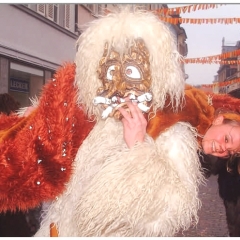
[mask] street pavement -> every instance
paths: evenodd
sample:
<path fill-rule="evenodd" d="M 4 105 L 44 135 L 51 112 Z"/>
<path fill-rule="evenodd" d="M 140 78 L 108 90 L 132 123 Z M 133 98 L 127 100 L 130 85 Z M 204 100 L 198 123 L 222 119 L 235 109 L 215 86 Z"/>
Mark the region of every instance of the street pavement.
<path fill-rule="evenodd" d="M 194 227 L 192 227 L 186 231 L 177 233 L 176 237 L 228 237 L 228 231 L 227 227 L 225 210 L 222 199 L 219 196 L 218 189 L 217 176 L 211 175 L 207 180 L 205 185 L 201 185 L 200 190 L 200 198 L 202 202 L 202 206 L 199 212 L 199 220 L 198 224 Z"/>

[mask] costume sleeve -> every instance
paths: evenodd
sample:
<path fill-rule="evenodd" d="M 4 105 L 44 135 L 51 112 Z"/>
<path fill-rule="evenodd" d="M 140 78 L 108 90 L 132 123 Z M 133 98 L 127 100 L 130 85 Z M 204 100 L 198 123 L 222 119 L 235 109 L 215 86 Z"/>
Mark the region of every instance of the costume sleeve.
<path fill-rule="evenodd" d="M 27 117 L 7 116 L 0 115 L 0 201 L 0 211 L 21 209 L 25 210 L 36 206 L 43 201 L 52 200 L 62 192 L 71 175 L 72 169 L 72 163 L 77 150 L 82 142 L 91 130 L 93 123 L 89 122 L 81 109 L 76 104 L 76 90 L 73 83 L 75 72 L 75 66 L 67 64 L 56 72 L 54 79 L 50 80 L 44 87 L 40 98 L 38 107 Z"/>

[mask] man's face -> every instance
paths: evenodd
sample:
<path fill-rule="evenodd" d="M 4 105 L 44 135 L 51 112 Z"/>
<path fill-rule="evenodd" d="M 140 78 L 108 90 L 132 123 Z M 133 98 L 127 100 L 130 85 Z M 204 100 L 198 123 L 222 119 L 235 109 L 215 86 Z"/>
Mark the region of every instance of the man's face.
<path fill-rule="evenodd" d="M 102 82 L 102 86 L 97 91 L 97 96 L 102 97 L 106 99 L 110 99 L 111 103 L 102 105 L 104 109 L 105 109 L 111 106 L 113 108 L 111 113 L 109 115 L 119 119 L 120 115 L 119 111 L 116 110 L 120 105 L 127 107 L 123 99 L 130 98 L 136 98 L 140 96 L 145 93 L 149 93 L 151 83 L 151 79 L 149 58 L 149 54 L 147 49 L 142 39 L 137 39 L 134 43 L 122 57 L 120 57 L 120 54 L 113 49 L 115 48 L 109 48 L 108 44 L 105 45 L 104 53 L 102 58 L 99 63 L 98 74 L 99 78 Z M 147 101 L 143 101 L 141 104 L 150 105 L 151 100 Z"/>

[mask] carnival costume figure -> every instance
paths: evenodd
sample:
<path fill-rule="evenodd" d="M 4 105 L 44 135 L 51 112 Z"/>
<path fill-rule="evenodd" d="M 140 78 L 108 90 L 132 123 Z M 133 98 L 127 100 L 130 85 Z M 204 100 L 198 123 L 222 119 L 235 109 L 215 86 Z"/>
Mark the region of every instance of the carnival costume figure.
<path fill-rule="evenodd" d="M 203 181 L 198 152 L 199 148 L 199 135 L 204 134 L 214 117 L 214 102 L 218 97 L 208 95 L 196 89 L 186 86 L 180 63 L 181 57 L 177 50 L 173 35 L 166 24 L 162 22 L 152 13 L 138 9 L 132 9 L 127 6 L 94 21 L 86 28 L 77 41 L 78 48 L 74 64 L 64 64 L 56 73 L 53 79 L 45 85 L 37 106 L 28 117 L 14 116 L 0 118 L 0 166 L 2 170 L 0 185 L 1 210 L 34 207 L 42 201 L 51 200 L 36 237 L 50 236 L 53 231 L 59 236 L 79 237 L 92 236 L 129 237 L 172 236 L 179 231 L 186 229 L 198 221 L 198 211 L 201 205 L 198 194 L 198 187 Z M 148 121 L 147 134 L 143 143 L 138 142 L 130 149 L 126 144 L 123 137 L 123 126 L 118 108 L 123 107 L 127 109 L 126 100 L 136 102 Z"/>

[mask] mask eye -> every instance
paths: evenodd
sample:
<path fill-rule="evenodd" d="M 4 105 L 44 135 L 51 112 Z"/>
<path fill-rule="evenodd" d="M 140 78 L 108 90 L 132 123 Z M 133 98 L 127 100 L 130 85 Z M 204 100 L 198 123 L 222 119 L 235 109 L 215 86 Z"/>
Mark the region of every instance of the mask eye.
<path fill-rule="evenodd" d="M 125 73 L 127 77 L 135 79 L 141 79 L 141 75 L 139 71 L 136 67 L 132 66 L 127 66 L 125 70 Z"/>
<path fill-rule="evenodd" d="M 112 65 L 108 68 L 107 72 L 107 76 L 106 76 L 108 81 L 109 79 L 111 81 L 113 78 L 113 72 L 115 71 L 115 67 L 116 66 Z"/>

